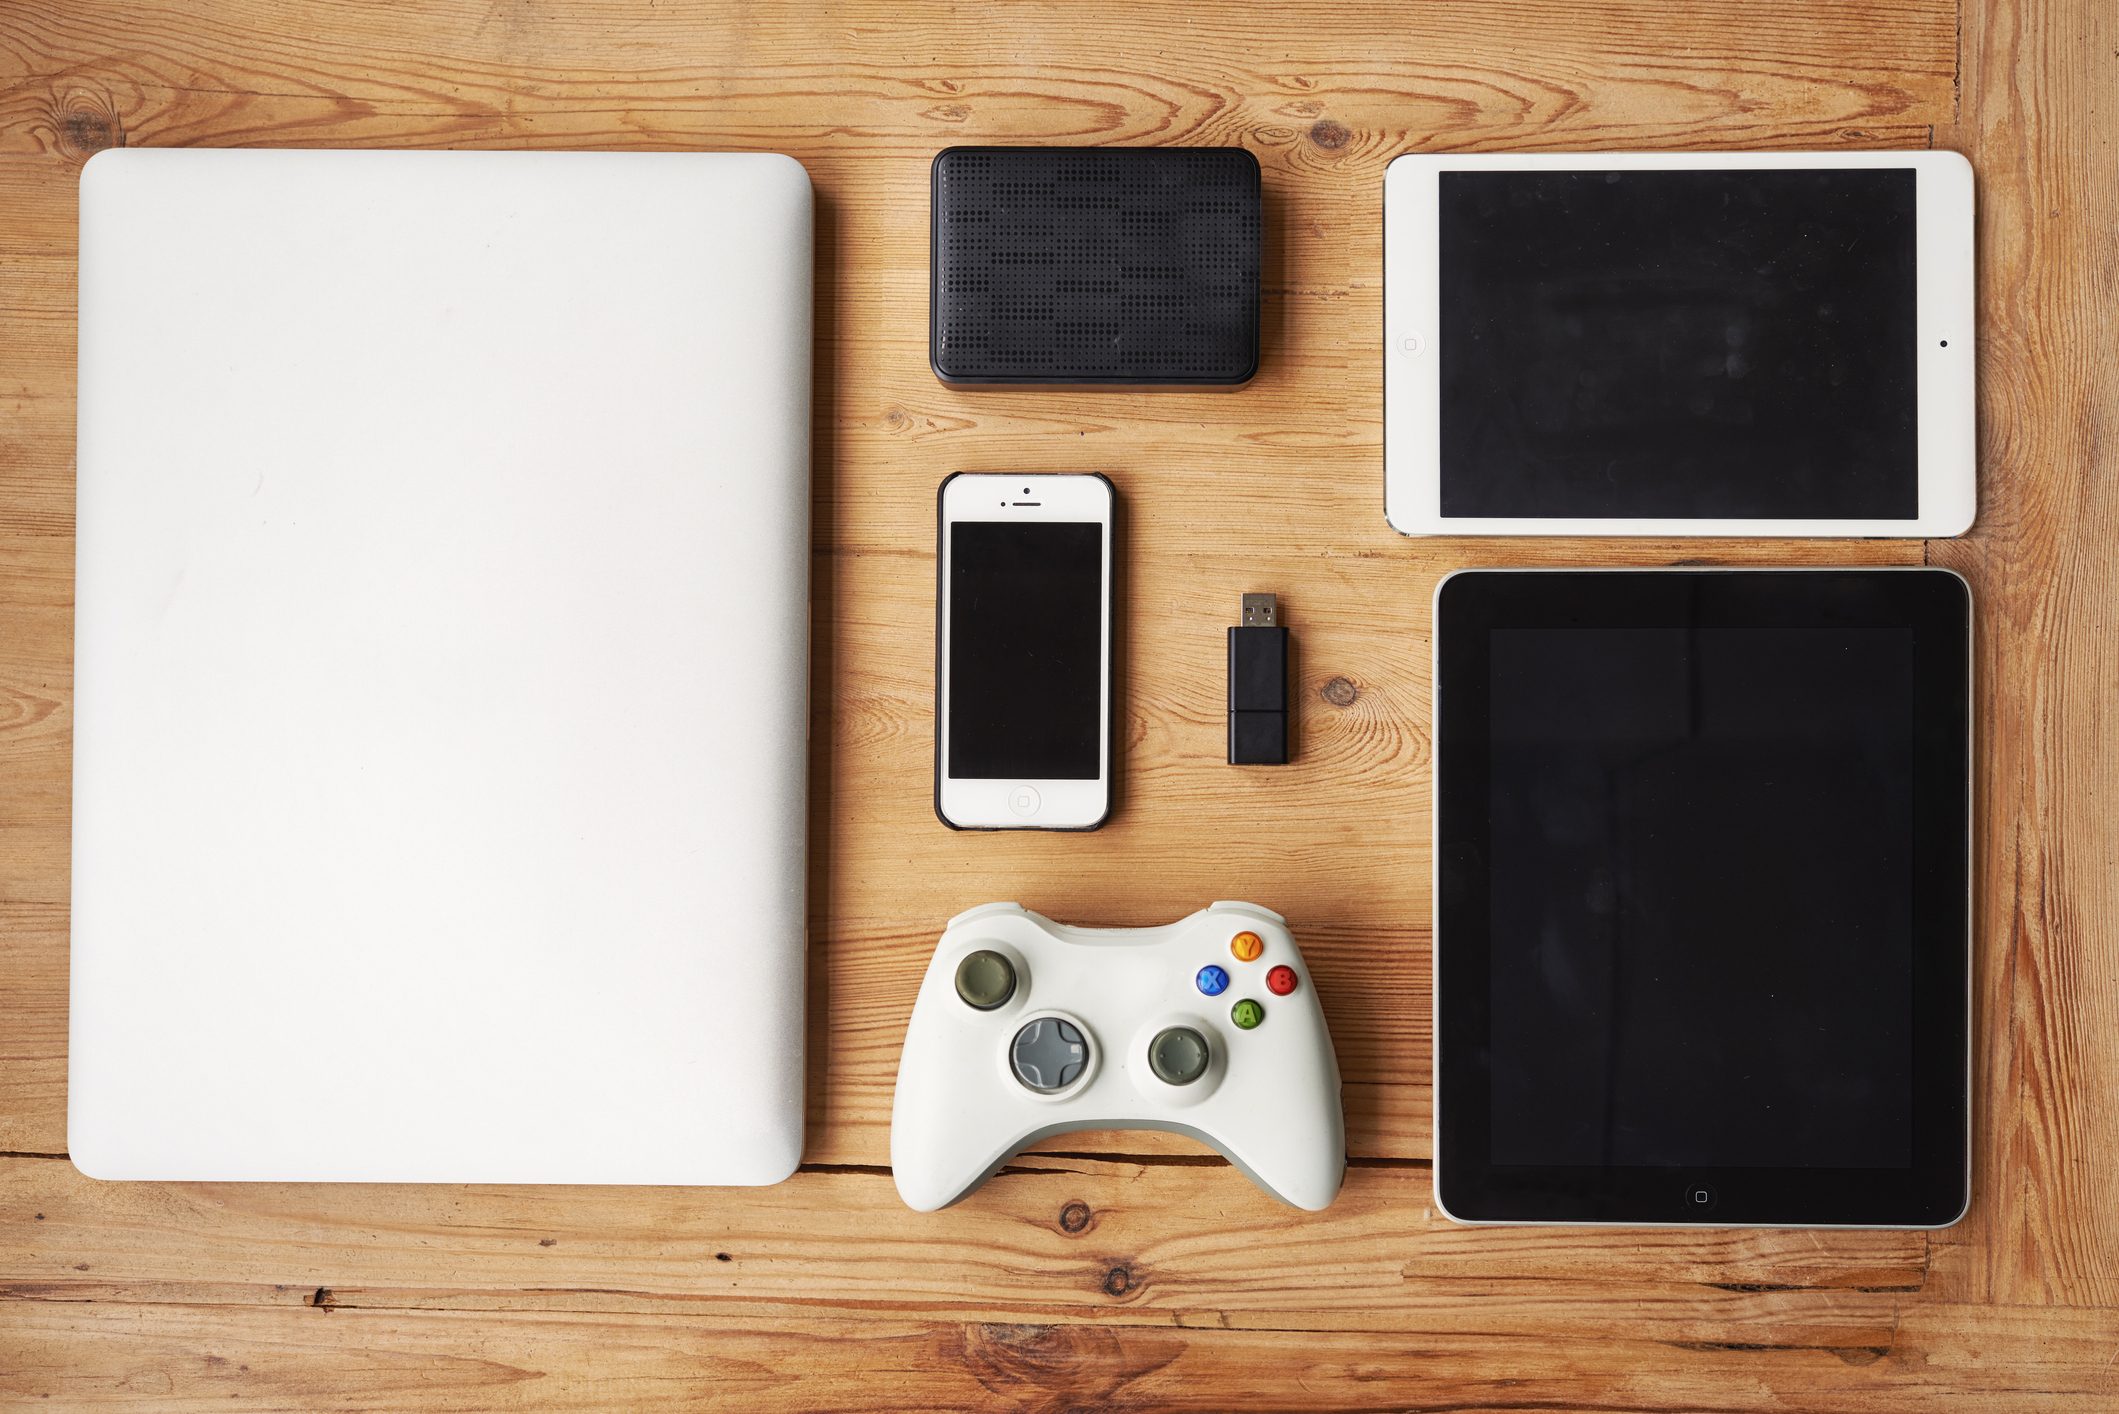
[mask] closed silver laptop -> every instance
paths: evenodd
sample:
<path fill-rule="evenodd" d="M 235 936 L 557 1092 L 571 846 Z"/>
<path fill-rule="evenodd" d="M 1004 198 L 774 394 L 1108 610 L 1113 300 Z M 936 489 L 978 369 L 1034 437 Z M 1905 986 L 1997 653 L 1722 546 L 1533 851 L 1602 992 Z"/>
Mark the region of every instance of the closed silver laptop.
<path fill-rule="evenodd" d="M 100 1178 L 727 1184 L 771 1183 L 796 1167 L 802 1144 L 812 193 L 800 165 L 771 155 L 113 150 L 82 175 L 70 1154 Z"/>

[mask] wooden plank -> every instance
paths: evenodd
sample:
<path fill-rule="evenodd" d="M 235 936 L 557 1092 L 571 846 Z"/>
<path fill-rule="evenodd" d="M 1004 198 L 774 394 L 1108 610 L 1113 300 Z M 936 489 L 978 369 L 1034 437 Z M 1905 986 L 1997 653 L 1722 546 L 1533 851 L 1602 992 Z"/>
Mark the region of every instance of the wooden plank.
<path fill-rule="evenodd" d="M 0 565 L 0 1151 L 62 1151 L 70 606 L 73 173 L 111 142 L 779 148 L 809 163 L 819 187 L 818 707 L 813 1041 L 810 1159 L 833 1166 L 761 1192 L 90 1184 L 59 1159 L 0 1159 L 0 1401 L 372 1407 L 761 1406 L 1911 1408 L 1958 1394 L 1985 1408 L 2110 1408 L 2119 1398 L 2119 1176 L 2099 1160 L 2119 1092 L 2113 733 L 2113 401 L 2100 362 L 2114 341 L 2113 12 L 2083 0 L 1965 7 L 1961 122 L 1954 4 L 1346 6 L 1299 16 L 1222 0 L 1172 9 L 1017 5 L 966 20 L 943 8 L 447 1 L 415 11 L 268 1 L 0 8 Z M 1307 948 L 1339 1042 L 1355 1153 L 1417 1162 L 1427 1151 L 1426 602 L 1441 572 L 1471 563 L 1910 562 L 1913 544 L 1403 542 L 1379 522 L 1380 170 L 1396 151 L 1477 147 L 1925 145 L 1931 124 L 1976 161 L 1983 205 L 1983 521 L 1931 555 L 1968 572 L 1980 597 L 1984 722 L 1979 1185 L 1972 1220 L 1945 1235 L 1464 1230 L 1438 1221 L 1418 1162 L 1364 1163 L 1323 1220 L 1280 1210 L 1187 1141 L 1137 1134 L 1068 1136 L 1027 1160 L 945 1215 L 903 1212 L 880 1166 L 903 1016 L 943 917 L 1000 895 L 1076 919 L 1150 923 L 1233 893 L 1285 906 Z M 1267 373 L 1230 396 L 973 395 L 940 388 L 924 368 L 926 158 L 942 144 L 987 139 L 1245 143 L 1268 179 Z M 952 469 L 1111 470 L 1126 488 L 1131 544 L 1127 808 L 1096 837 L 948 836 L 927 811 L 933 486 Z M 1234 592 L 1277 588 L 1300 632 L 1304 765 L 1250 776 L 1219 766 L 1218 631 Z"/>
<path fill-rule="evenodd" d="M 1424 1166 L 1357 1167 L 1325 1222 L 1271 1201 L 1224 1164 L 1028 1159 L 943 1215 L 914 1214 L 899 1205 L 886 1172 L 813 1171 L 786 1185 L 745 1193 L 668 1189 L 106 1184 L 84 1179 L 60 1159 L 0 1159 L 0 1296 L 105 1302 L 207 1280 L 217 1302 L 275 1304 L 327 1289 L 337 1303 L 460 1308 L 917 1314 L 923 1318 L 1020 1321 L 1079 1320 L 1169 1325 L 1624 1337 L 1697 1344 L 1856 1348 L 1886 1343 L 1902 1302 L 1922 1283 L 1927 1246 L 1922 1233 L 1652 1230 L 1587 1241 L 1580 1232 L 1465 1228 L 1436 1220 Z"/>
<path fill-rule="evenodd" d="M 2119 403 L 2111 375 L 2119 305 L 2119 10 L 2108 3 L 2026 0 L 1965 9 L 1966 121 L 1943 136 L 1973 154 L 1979 178 L 1981 518 L 1970 537 L 1931 545 L 1933 560 L 1966 573 L 1980 606 L 1980 880 L 1978 1160 L 1987 1199 L 1937 1253 L 1951 1289 L 2006 1302 L 2119 1305 L 2119 1166 L 2110 1161 L 2119 1122 L 2119 660 Z"/>
<path fill-rule="evenodd" d="M 816 761 L 818 837 L 812 888 L 818 935 L 811 1002 L 813 1050 L 834 1060 L 812 1073 L 809 1159 L 829 1163 L 886 1163 L 889 1104 L 910 1001 L 946 917 L 976 902 L 1011 897 L 1073 921 L 1142 924 L 1171 919 L 1218 897 L 1253 897 L 1288 914 L 1315 970 L 1347 1084 L 1350 1142 L 1356 1155 L 1426 1157 L 1428 1126 L 1426 755 L 1427 607 L 1439 569 L 1398 546 L 1382 556 L 1192 555 L 1166 567 L 1145 557 L 1133 583 L 1124 807 L 1113 825 L 1091 836 L 949 835 L 931 813 L 932 639 L 905 626 L 932 621 L 932 554 L 829 556 L 829 631 L 817 673 L 838 683 L 831 736 Z M 0 762 L 14 762 L 19 788 L 0 799 L 0 874 L 9 900 L 32 910 L 0 959 L 0 997 L 21 1020 L 4 1047 L 26 1063 L 1 1080 L 0 1149 L 63 1151 L 67 766 L 63 754 L 70 627 L 70 553 L 64 542 L 42 539 L 14 551 L 17 636 L 0 647 L 0 698 L 21 704 L 0 726 Z M 1287 772 L 1234 772 L 1222 765 L 1221 626 L 1232 616 L 1238 592 L 1261 583 L 1278 585 L 1297 630 L 1300 764 Z M 1751 546 L 1739 559 L 1916 558 L 1916 544 L 1875 548 L 1826 543 L 1778 553 Z M 1198 1152 L 1188 1140 L 1137 1135 L 1115 1152 Z M 1628 546 L 1611 558 L 1650 563 L 1684 557 L 1678 545 Z M 858 822 L 832 802 L 861 802 Z"/>
<path fill-rule="evenodd" d="M 1253 898 L 1286 914 L 1314 970 L 1346 1081 L 1350 1147 L 1357 1156 L 1427 1157 L 1429 1125 L 1427 721 L 1429 600 L 1450 554 L 1523 563 L 1581 562 L 1580 546 L 1422 545 L 1390 537 L 1372 554 L 1310 556 L 1208 547 L 1161 553 L 1162 544 L 1189 541 L 1182 506 L 1151 486 L 1130 537 L 1159 551 L 1135 556 L 1127 624 L 1129 676 L 1121 811 L 1108 827 L 1086 836 L 1029 832 L 944 836 L 931 809 L 932 563 L 929 553 L 844 557 L 833 563 L 831 672 L 840 685 L 830 756 L 817 764 L 822 810 L 834 820 L 819 866 L 826 948 L 811 1037 L 837 1054 L 814 1109 L 808 1156 L 816 1162 L 886 1162 L 889 1104 L 909 1005 L 946 917 L 977 902 L 1010 898 L 1070 921 L 1134 925 L 1168 921 L 1216 898 Z M 1276 587 L 1296 633 L 1300 759 L 1287 771 L 1239 773 L 1224 766 L 1223 635 L 1243 588 Z M 1751 563 L 1844 563 L 1851 559 L 1918 561 L 1918 544 L 1744 546 Z M 1611 563 L 1729 558 L 1669 543 L 1600 549 L 1592 558 Z M 1187 1140 L 1129 1137 L 1117 1152 L 1197 1152 Z M 932 540 L 932 503 L 923 496 L 917 531 Z"/>
<path fill-rule="evenodd" d="M 1377 341 L 1381 152 L 1317 166 L 1287 142 L 1267 148 L 1283 247 L 1267 307 L 1277 349 L 1264 378 L 1241 394 L 1137 399 L 962 394 L 935 383 L 924 360 L 924 163 L 818 147 L 810 154 L 825 212 L 825 370 L 819 436 L 819 545 L 842 552 L 818 566 L 818 681 L 834 684 L 818 735 L 819 941 L 813 1036 L 831 1041 L 842 1062 L 814 1078 L 809 1156 L 820 1162 L 882 1162 L 903 1012 L 943 920 L 969 902 L 1010 895 L 1083 921 L 1150 922 L 1178 916 L 1210 898 L 1241 893 L 1280 904 L 1323 955 L 1357 1155 L 1426 1154 L 1424 738 L 1427 603 L 1435 578 L 1458 562 L 1579 562 L 1580 545 L 1403 541 L 1377 515 L 1381 420 L 1373 380 L 1347 377 L 1348 352 Z M 933 486 L 951 469 L 1010 465 L 1115 471 L 1126 491 L 1132 579 L 1127 639 L 1135 669 L 1121 820 L 1093 839 L 947 836 L 927 808 L 932 690 L 930 623 Z M 1240 589 L 1270 580 L 1299 626 L 1304 772 L 1232 773 L 1221 767 L 1220 630 Z M 25 455 L 21 525 L 43 531 L 70 526 L 70 486 L 62 445 L 70 356 L 71 272 L 64 256 L 37 257 L 39 326 L 58 331 L 34 365 L 47 371 L 36 465 Z M 28 1105 L 10 1120 L 19 1149 L 63 1149 L 62 1000 L 53 933 L 25 936 L 19 972 L 0 987 L 26 999 L 35 1063 L 14 1083 Z M 1823 562 L 1916 559 L 1910 543 L 1703 547 L 1669 541 L 1595 548 L 1599 562 L 1665 563 L 1677 558 Z M 50 797 L 14 846 L 0 816 L 0 868 L 63 900 Z M 51 681 L 67 661 L 64 624 L 25 625 L 23 681 Z M 71 187 L 34 203 L 65 218 L 40 239 L 70 251 Z M 1130 1138 L 1119 1152 L 1194 1152 L 1186 1140 Z M 1302 205 L 1352 209 L 1331 225 L 1287 219 Z M 835 816 L 832 802 L 861 801 L 861 819 Z M 214 129 L 203 140 L 240 140 L 244 131 Z"/>
<path fill-rule="evenodd" d="M 1074 921 L 1135 925 L 1170 920 L 1218 897 L 1255 897 L 1288 915 L 1313 967 L 1343 1069 L 1352 1153 L 1415 1158 L 1428 1155 L 1427 607 L 1441 567 L 1400 541 L 1386 555 L 1314 557 L 1224 551 L 1165 562 L 1142 555 L 1132 586 L 1123 810 L 1095 835 L 950 835 L 931 812 L 932 638 L 906 625 L 932 622 L 932 554 L 832 556 L 823 561 L 818 678 L 837 682 L 829 744 L 818 748 L 813 916 L 812 1050 L 834 1058 L 811 1073 L 808 1158 L 821 1163 L 887 1163 L 889 1105 L 910 1002 L 946 918 L 976 902 L 1008 897 Z M 67 765 L 63 744 L 70 629 L 70 547 L 47 537 L 15 548 L 16 637 L 0 645 L 0 697 L 22 705 L 0 724 L 0 763 L 12 762 L 19 788 L 0 798 L 0 927 L 17 904 L 21 927 L 0 957 L 0 1002 L 19 1020 L 3 1047 L 23 1062 L 1 1079 L 0 1149 L 63 1152 Z M 1223 766 L 1222 633 L 1243 587 L 1277 585 L 1296 628 L 1299 764 L 1286 772 L 1234 772 Z M 1705 555 L 1654 542 L 1615 550 L 1609 561 L 1917 559 L 1919 546 L 1823 543 Z M 1047 1146 L 1129 1153 L 1200 1153 L 1191 1140 L 1141 1135 L 1060 1139 Z M 1543 547 L 1512 560 L 1566 562 L 1567 548 Z"/>
<path fill-rule="evenodd" d="M 1951 1399 L 2015 1411 L 2102 1411 L 2112 1408 L 2111 1331 L 2096 1312 L 1938 1305 L 1909 1310 L 1882 1347 L 1767 1350 L 1586 1338 L 1502 1342 L 1487 1336 L 1221 1330 L 917 1320 L 733 1319 L 694 1313 L 529 1314 L 301 1306 L 238 1307 L 35 1301 L 12 1306 L 0 1331 L 0 1400 L 45 1408 L 136 1407 L 169 1412 L 247 1406 L 296 1409 L 577 1410 L 689 1408 L 919 1410 L 1183 1410 L 1214 1414 L 1237 1407 L 1494 1411 L 1527 1409 L 1925 1411 Z"/>
<path fill-rule="evenodd" d="M 1816 0 L 1761 11 L 1734 0 L 1670 10 L 1652 3 L 1582 8 L 1559 1 L 1445 12 L 1410 4 L 1316 10 L 1297 22 L 1237 0 L 1204 0 L 1174 17 L 1150 7 L 1105 6 L 1089 24 L 1074 6 L 1012 5 L 1002 23 L 965 23 L 952 7 L 751 5 L 736 11 L 700 0 L 643 7 L 603 0 L 552 10 L 515 0 L 388 13 L 310 4 L 297 21 L 273 0 L 186 6 L 88 4 L 10 11 L 1 32 L 15 69 L 7 150 L 73 153 L 97 144 L 238 141 L 490 142 L 544 104 L 579 114 L 554 140 L 576 145 L 802 146 L 824 138 L 913 155 L 982 131 L 1081 141 L 1261 140 L 1309 143 L 1321 165 L 1370 151 L 1506 140 L 1597 146 L 1650 129 L 1667 141 L 1750 141 L 1801 129 L 1825 141 L 1881 123 L 1935 123 L 1951 112 L 1955 15 L 1947 3 L 1847 6 Z M 253 109 L 259 98 L 310 107 Z"/>

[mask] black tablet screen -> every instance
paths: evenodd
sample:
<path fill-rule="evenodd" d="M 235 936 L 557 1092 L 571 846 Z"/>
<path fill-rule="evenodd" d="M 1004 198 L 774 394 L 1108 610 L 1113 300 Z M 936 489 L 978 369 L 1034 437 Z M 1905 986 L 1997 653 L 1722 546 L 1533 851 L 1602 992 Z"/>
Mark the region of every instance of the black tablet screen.
<path fill-rule="evenodd" d="M 1886 623 L 1739 624 L 1700 622 L 1647 627 L 1491 629 L 1490 918 L 1492 997 L 1492 1160 L 1498 1164 L 1724 1167 L 1904 1167 L 1912 1162 L 1913 647 L 1910 629 Z"/>
<path fill-rule="evenodd" d="M 1908 167 L 1794 170 L 1443 171 L 1438 184 L 1441 511 L 1446 517 L 1910 519 L 1918 514 L 1915 172 Z"/>
<path fill-rule="evenodd" d="M 1493 1220 L 1920 1225 L 1952 1221 L 1967 1196 L 1970 622 L 1965 584 L 1942 570 L 1467 572 L 1449 578 L 1437 598 L 1436 791 L 1437 1188 L 1453 1216 Z"/>

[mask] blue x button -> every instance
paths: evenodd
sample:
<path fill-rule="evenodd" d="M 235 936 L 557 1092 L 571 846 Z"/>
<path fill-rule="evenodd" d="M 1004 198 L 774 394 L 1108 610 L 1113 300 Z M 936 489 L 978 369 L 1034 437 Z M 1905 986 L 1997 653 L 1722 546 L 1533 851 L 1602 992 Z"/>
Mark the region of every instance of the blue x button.
<path fill-rule="evenodd" d="M 1225 969 L 1220 966 L 1211 964 L 1201 968 L 1196 977 L 1196 983 L 1199 991 L 1208 996 L 1217 996 L 1223 993 L 1229 985 L 1229 975 Z"/>

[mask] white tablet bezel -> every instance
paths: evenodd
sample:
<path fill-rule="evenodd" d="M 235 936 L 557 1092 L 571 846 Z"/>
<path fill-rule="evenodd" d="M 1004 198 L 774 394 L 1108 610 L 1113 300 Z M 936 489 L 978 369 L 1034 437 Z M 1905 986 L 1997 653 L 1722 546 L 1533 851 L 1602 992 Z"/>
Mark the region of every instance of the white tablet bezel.
<path fill-rule="evenodd" d="M 1385 510 L 1391 526 L 1408 535 L 1823 536 L 1928 538 L 1958 536 L 1970 527 L 1976 508 L 1973 188 L 1971 169 L 1963 155 L 1941 151 L 1862 152 L 1429 154 L 1402 155 L 1388 165 L 1385 182 L 1384 295 Z M 1450 170 L 1812 169 L 1821 167 L 1910 168 L 1916 173 L 1918 487 L 1916 516 L 1905 519 L 1780 519 L 1453 517 L 1440 513 L 1437 174 Z"/>

